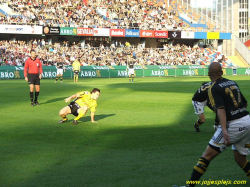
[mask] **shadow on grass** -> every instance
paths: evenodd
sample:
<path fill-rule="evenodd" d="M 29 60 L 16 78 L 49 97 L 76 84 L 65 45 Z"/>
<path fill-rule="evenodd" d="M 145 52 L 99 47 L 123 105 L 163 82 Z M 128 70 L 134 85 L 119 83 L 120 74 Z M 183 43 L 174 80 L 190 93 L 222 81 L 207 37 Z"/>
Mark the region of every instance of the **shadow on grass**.
<path fill-rule="evenodd" d="M 65 97 L 59 97 L 61 98 L 57 98 L 51 99 L 45 102 L 41 102 L 40 105 L 52 103 L 59 101 L 61 101 L 65 99 Z"/>
<path fill-rule="evenodd" d="M 106 118 L 116 115 L 117 114 L 102 114 L 100 115 L 95 115 L 95 121 L 99 121 Z M 91 121 L 91 117 L 89 116 L 85 116 L 79 120 L 80 124 L 82 122 L 90 122 Z M 70 122 L 72 122 L 74 117 L 75 116 L 71 115 L 72 117 L 72 119 L 67 120 Z"/>
<path fill-rule="evenodd" d="M 98 121 L 106 118 L 111 117 L 117 114 L 102 114 L 100 115 L 95 115 L 95 121 Z M 84 117 L 86 118 L 82 118 L 80 121 L 86 122 L 91 121 L 90 117 Z"/>
<path fill-rule="evenodd" d="M 11 144 L 11 147 L 6 146 L 4 152 L 4 164 L 0 169 L 3 173 L 4 180 L 0 182 L 0 186 L 23 187 L 32 186 L 41 187 L 45 186 L 54 187 L 154 187 L 171 186 L 174 184 L 183 184 L 190 176 L 192 169 L 212 134 L 210 133 L 197 134 L 187 126 L 180 128 L 184 124 L 169 124 L 166 126 L 160 123 L 158 127 L 153 126 L 149 127 L 130 127 L 102 128 L 98 130 L 93 126 L 79 128 L 65 127 L 61 128 L 49 126 L 39 126 L 39 129 L 31 128 L 25 130 L 21 130 L 15 139 L 20 141 Z M 224 164 L 222 155 L 215 163 L 223 163 L 210 169 L 213 173 L 205 177 L 219 176 L 223 178 L 229 177 L 230 179 L 234 177 L 236 172 L 232 171 L 224 175 L 220 175 L 220 169 L 227 169 L 229 164 L 233 163 L 233 159 Z M 233 169 L 238 168 L 237 164 L 232 165 Z M 105 118 L 111 115 L 98 115 Z M 236 175 L 237 179 L 241 179 L 240 175 Z M 10 150 L 16 150 L 11 153 Z"/>

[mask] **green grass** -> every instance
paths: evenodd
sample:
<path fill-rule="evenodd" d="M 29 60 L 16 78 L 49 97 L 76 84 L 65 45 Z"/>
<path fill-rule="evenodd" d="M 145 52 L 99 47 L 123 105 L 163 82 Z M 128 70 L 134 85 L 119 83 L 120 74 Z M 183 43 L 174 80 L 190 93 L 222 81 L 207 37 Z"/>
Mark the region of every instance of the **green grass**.
<path fill-rule="evenodd" d="M 205 111 L 207 122 L 201 127 L 202 133 L 194 133 L 193 124 L 197 117 L 194 113 L 191 98 L 202 82 L 209 81 L 209 77 L 158 77 L 154 78 L 136 78 L 134 83 L 129 83 L 127 78 L 88 78 L 82 79 L 77 83 L 73 83 L 71 79 L 65 79 L 63 83 L 55 84 L 53 79 L 42 79 L 41 84 L 41 90 L 39 98 L 40 106 L 30 107 L 28 84 L 23 80 L 0 80 L 0 112 L 1 116 L 0 125 L 0 187 L 170 187 L 174 184 L 184 185 L 189 178 L 193 167 L 197 162 L 213 134 L 214 113 L 206 109 Z M 58 113 L 60 109 L 66 105 L 63 99 L 79 91 L 90 90 L 94 87 L 101 89 L 96 115 L 97 124 L 91 123 L 89 111 L 77 126 L 71 124 L 74 117 L 69 115 L 69 122 L 62 124 L 57 123 L 60 119 Z M 248 180 L 243 172 L 234 161 L 232 152 L 230 147 L 212 162 L 202 180 Z M 250 101 L 250 76 L 226 76 L 230 79 L 236 80 L 247 100 Z"/>

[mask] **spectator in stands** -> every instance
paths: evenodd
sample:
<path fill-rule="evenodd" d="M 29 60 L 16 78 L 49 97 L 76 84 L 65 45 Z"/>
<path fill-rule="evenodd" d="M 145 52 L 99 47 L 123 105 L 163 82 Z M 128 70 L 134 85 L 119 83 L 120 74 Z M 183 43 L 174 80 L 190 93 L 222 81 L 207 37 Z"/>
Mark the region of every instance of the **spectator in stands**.
<path fill-rule="evenodd" d="M 68 0 L 57 1 L 53 0 L 49 1 L 19 1 L 9 0 L 8 2 L 9 6 L 21 16 L 0 16 L 0 20 L 4 23 L 29 24 L 55 26 L 77 26 L 81 27 L 85 26 L 90 27 L 110 27 L 128 28 L 139 27 L 145 29 L 166 29 L 175 25 L 182 27 L 183 23 L 175 14 L 176 12 L 171 13 L 166 6 L 160 6 L 156 5 L 151 1 L 148 3 L 142 3 L 137 0 L 128 1 L 124 2 L 112 0 L 110 1 L 103 1 L 89 0 L 87 6 L 80 0 L 66 1 Z M 107 12 L 105 14 L 101 12 Z"/>
<path fill-rule="evenodd" d="M 123 46 L 120 41 L 115 41 L 114 44 L 108 47 L 101 44 L 99 48 L 94 48 L 88 43 L 83 49 L 79 44 L 73 43 L 69 45 L 69 42 L 65 41 L 62 44 L 58 43 L 54 43 L 50 45 L 44 45 L 48 42 L 43 39 L 41 41 L 41 47 L 39 44 L 39 40 L 31 40 L 30 42 L 16 41 L 0 40 L 0 61 L 1 65 L 20 65 L 29 57 L 30 49 L 33 48 L 36 50 L 40 57 L 41 62 L 46 66 L 53 66 L 57 58 L 61 56 L 64 58 L 66 65 L 70 65 L 70 62 L 74 61 L 78 54 L 82 55 L 82 59 L 84 59 L 83 65 L 104 65 L 115 64 L 119 65 L 126 64 L 125 60 L 128 55 L 137 59 L 138 59 L 138 64 L 143 65 L 154 65 L 158 64 L 165 65 L 209 65 L 211 61 L 216 61 L 216 55 L 219 53 L 209 48 L 205 49 L 178 44 L 174 46 L 168 44 L 164 44 L 162 49 L 152 48 L 149 49 L 143 48 L 140 43 L 136 46 L 132 45 L 128 48 Z M 222 57 L 224 60 L 226 63 L 226 57 Z M 33 45 L 36 41 L 38 45 Z"/>

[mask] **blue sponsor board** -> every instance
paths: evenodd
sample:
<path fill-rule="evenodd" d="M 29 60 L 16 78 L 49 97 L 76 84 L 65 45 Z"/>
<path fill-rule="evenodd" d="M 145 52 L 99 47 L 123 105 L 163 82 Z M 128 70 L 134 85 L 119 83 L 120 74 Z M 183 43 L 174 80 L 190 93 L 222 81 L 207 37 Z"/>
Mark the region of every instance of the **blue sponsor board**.
<path fill-rule="evenodd" d="M 207 32 L 195 32 L 194 37 L 196 39 L 207 39 Z"/>
<path fill-rule="evenodd" d="M 220 33 L 219 36 L 220 39 L 231 39 L 231 33 Z"/>
<path fill-rule="evenodd" d="M 140 37 L 140 30 L 128 29 L 126 29 L 125 32 L 125 37 Z"/>

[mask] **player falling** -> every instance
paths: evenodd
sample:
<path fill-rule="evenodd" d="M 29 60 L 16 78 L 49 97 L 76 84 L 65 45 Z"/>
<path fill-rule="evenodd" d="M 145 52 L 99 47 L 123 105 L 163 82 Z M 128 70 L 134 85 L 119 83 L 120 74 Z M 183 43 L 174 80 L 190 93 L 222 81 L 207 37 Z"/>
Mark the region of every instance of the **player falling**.
<path fill-rule="evenodd" d="M 70 102 L 70 103 L 69 105 L 65 107 L 60 110 L 59 114 L 61 117 L 62 119 L 57 123 L 63 123 L 69 120 L 68 119 L 65 115 L 72 114 L 75 116 L 76 116 L 72 123 L 75 125 L 79 124 L 78 123 L 78 120 L 84 116 L 88 110 L 89 108 L 91 111 L 91 122 L 94 123 L 98 123 L 94 119 L 95 114 L 97 105 L 97 100 L 100 94 L 100 90 L 98 88 L 94 88 L 91 92 L 86 91 L 78 92 L 78 93 L 67 98 L 65 100 L 66 103 Z M 72 100 L 70 99 L 74 99 L 71 103 L 70 101 Z"/>

